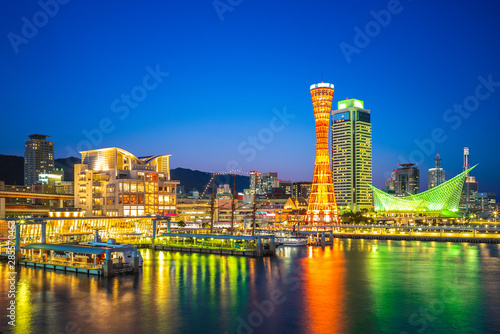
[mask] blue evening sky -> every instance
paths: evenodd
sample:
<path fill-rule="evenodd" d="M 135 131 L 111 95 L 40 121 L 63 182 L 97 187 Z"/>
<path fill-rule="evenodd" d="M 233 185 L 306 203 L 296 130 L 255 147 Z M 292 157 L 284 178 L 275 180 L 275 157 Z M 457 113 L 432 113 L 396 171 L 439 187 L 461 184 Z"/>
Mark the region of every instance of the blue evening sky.
<path fill-rule="evenodd" d="M 236 165 L 243 170 L 277 171 L 280 178 L 299 181 L 312 179 L 315 149 L 315 129 L 309 86 L 323 80 L 335 84 L 334 103 L 347 97 L 362 99 L 372 114 L 373 134 L 373 177 L 375 186 L 384 187 L 385 179 L 398 162 L 416 161 L 421 169 L 421 189 L 427 189 L 427 172 L 437 152 L 441 155 L 447 178 L 461 172 L 463 146 L 469 146 L 471 164 L 480 163 L 473 175 L 477 176 L 480 191 L 500 191 L 499 156 L 498 152 L 500 91 L 500 3 L 496 1 L 407 0 L 395 1 L 289 1 L 234 0 L 206 1 L 62 1 L 56 9 L 54 0 L 40 2 L 4 1 L 0 4 L 0 65 L 1 154 L 23 155 L 25 135 L 35 133 L 48 134 L 55 143 L 56 157 L 76 156 L 77 150 L 115 146 L 123 148 L 137 155 L 172 154 L 172 167 L 183 167 L 208 171 L 224 171 Z M 41 13 L 43 5 L 50 14 Z M 377 24 L 373 13 L 379 13 Z"/>

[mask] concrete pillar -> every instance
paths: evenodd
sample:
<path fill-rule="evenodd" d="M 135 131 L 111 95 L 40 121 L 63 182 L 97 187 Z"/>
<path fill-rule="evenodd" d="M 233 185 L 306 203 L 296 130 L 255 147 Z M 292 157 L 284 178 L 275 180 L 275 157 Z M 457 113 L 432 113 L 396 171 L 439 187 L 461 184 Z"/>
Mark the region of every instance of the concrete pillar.
<path fill-rule="evenodd" d="M 0 198 L 0 218 L 5 218 L 6 214 L 5 205 L 6 199 L 4 198 Z"/>
<path fill-rule="evenodd" d="M 443 229 L 440 229 L 440 235 L 442 238 L 443 234 Z"/>
<path fill-rule="evenodd" d="M 46 243 L 46 222 L 43 222 L 41 225 L 41 243 L 44 244 Z"/>
<path fill-rule="evenodd" d="M 275 254 L 276 248 L 275 236 L 273 235 L 271 235 L 271 239 L 269 240 L 270 244 L 269 243 L 270 251 L 273 253 L 271 254 Z"/>
<path fill-rule="evenodd" d="M 171 219 L 169 218 L 167 218 L 167 233 L 171 233 Z"/>
<path fill-rule="evenodd" d="M 155 250 L 155 245 L 156 233 L 157 221 L 156 219 L 152 219 L 153 228 L 152 235 L 152 250 Z"/>
<path fill-rule="evenodd" d="M 473 237 L 476 238 L 476 230 L 474 227 L 473 233 Z"/>
<path fill-rule="evenodd" d="M 132 252 L 131 265 L 134 273 L 138 273 L 139 271 L 139 258 L 137 250 L 136 250 Z"/>
<path fill-rule="evenodd" d="M 63 199 L 59 199 L 59 208 L 63 208 L 64 206 L 64 200 Z"/>
<path fill-rule="evenodd" d="M 259 257 L 263 257 L 263 245 L 260 237 L 257 238 L 256 252 L 256 256 Z"/>
<path fill-rule="evenodd" d="M 103 274 L 105 277 L 109 277 L 113 276 L 114 272 L 113 271 L 113 264 L 111 259 L 107 259 L 103 261 Z"/>
<path fill-rule="evenodd" d="M 321 247 L 325 247 L 326 245 L 325 235 L 325 231 L 322 231 L 321 238 Z"/>

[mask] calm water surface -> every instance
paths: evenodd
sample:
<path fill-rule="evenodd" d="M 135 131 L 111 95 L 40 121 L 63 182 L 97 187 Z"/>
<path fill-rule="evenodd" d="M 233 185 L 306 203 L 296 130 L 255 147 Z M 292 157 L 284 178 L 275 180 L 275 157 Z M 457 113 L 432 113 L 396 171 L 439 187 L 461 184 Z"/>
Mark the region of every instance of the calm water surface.
<path fill-rule="evenodd" d="M 7 325 L 6 310 L 8 301 L 7 268 L 5 262 L 0 263 L 0 331 L 16 333 L 399 333 L 500 333 L 500 245 L 360 240 L 335 240 L 334 246 L 325 247 L 280 248 L 276 257 L 260 259 L 143 250 L 144 266 L 139 276 L 126 275 L 108 279 L 19 267 L 17 279 L 17 321 L 14 330 Z"/>

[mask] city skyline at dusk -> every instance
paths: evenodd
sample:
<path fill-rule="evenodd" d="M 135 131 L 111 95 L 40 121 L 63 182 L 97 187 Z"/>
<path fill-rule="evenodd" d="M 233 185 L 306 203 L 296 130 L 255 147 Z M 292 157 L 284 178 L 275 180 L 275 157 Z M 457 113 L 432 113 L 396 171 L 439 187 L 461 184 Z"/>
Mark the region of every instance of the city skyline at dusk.
<path fill-rule="evenodd" d="M 494 113 L 499 103 L 500 68 L 495 59 L 499 47 L 494 35 L 499 28 L 494 16 L 497 4 L 458 4 L 448 2 L 433 4 L 431 11 L 423 2 L 389 1 L 372 2 L 358 1 L 355 12 L 341 4 L 316 2 L 309 6 L 285 3 L 240 3 L 230 9 L 209 3 L 194 7 L 185 4 L 153 3 L 143 6 L 129 2 L 117 7 L 111 4 L 99 4 L 99 10 L 70 2 L 48 10 L 46 23 L 39 4 L 5 4 L 0 25 L 5 37 L 0 47 L 2 57 L 9 66 L 2 68 L 1 86 L 4 97 L 0 106 L 5 123 L 18 125 L 4 128 L 1 154 L 23 155 L 23 143 L 29 133 L 47 134 L 54 141 L 56 158 L 76 156 L 79 150 L 119 146 L 141 156 L 172 153 L 172 166 L 209 171 L 226 171 L 235 165 L 242 170 L 279 171 L 280 178 L 298 181 L 312 180 L 314 156 L 314 122 L 308 86 L 322 80 L 335 84 L 334 103 L 347 97 L 361 99 L 371 111 L 373 131 L 373 184 L 381 189 L 397 163 L 416 162 L 422 171 L 421 183 L 425 189 L 427 169 L 433 167 L 435 154 L 441 154 L 443 167 L 451 177 L 462 171 L 462 147 L 470 147 L 471 163 L 480 165 L 474 170 L 481 191 L 499 191 L 500 179 L 495 167 L 500 161 L 488 143 L 495 143 L 498 114 Z"/>

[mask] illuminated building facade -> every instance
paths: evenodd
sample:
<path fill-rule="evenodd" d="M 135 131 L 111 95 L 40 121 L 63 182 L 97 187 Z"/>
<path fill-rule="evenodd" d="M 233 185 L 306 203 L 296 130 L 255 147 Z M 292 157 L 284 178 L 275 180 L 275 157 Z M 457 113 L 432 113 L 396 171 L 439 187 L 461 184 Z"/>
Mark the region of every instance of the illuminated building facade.
<path fill-rule="evenodd" d="M 331 108 L 334 90 L 334 85 L 327 83 L 320 83 L 311 85 L 310 89 L 313 105 L 316 128 L 316 153 L 314 173 L 307 213 L 307 222 L 313 224 L 320 223 L 330 223 L 338 221 L 338 214 L 333 185 L 330 164 L 330 160 L 328 146 L 329 127 Z"/>
<path fill-rule="evenodd" d="M 435 160 L 435 168 L 430 168 L 428 171 L 428 189 L 431 189 L 440 184 L 444 182 L 445 182 L 445 172 L 443 168 L 441 168 L 441 163 L 442 159 L 440 158 L 439 154 L 437 154 L 434 160 Z"/>
<path fill-rule="evenodd" d="M 176 215 L 176 187 L 179 182 L 170 180 L 170 155 L 159 155 L 142 158 L 137 158 L 132 154 L 122 149 L 114 147 L 80 152 L 82 156 L 82 163 L 74 165 L 75 185 L 75 207 L 80 208 L 85 211 L 86 216 L 135 216 L 158 215 Z"/>
<path fill-rule="evenodd" d="M 459 208 L 460 197 L 467 173 L 474 167 L 472 167 L 451 179 L 433 188 L 419 194 L 403 197 L 397 197 L 389 194 L 372 186 L 374 197 L 375 211 L 402 212 L 440 212 L 446 214 L 446 212 L 457 212 Z"/>
<path fill-rule="evenodd" d="M 262 177 L 262 173 L 261 173 L 257 171 L 251 171 L 249 172 L 250 176 L 250 189 L 252 192 L 253 195 L 253 191 L 255 188 L 257 196 L 258 195 L 262 195 L 263 193 Z"/>
<path fill-rule="evenodd" d="M 401 167 L 395 170 L 395 178 L 394 189 L 396 194 L 400 196 L 405 196 L 419 193 L 420 188 L 419 187 L 419 170 L 414 164 L 408 163 L 400 164 Z"/>
<path fill-rule="evenodd" d="M 34 134 L 28 136 L 30 139 L 25 141 L 24 170 L 24 184 L 27 186 L 31 186 L 37 182 L 40 174 L 52 174 L 54 170 L 54 149 L 53 142 L 46 139 L 47 135 Z"/>
<path fill-rule="evenodd" d="M 273 193 L 273 187 L 277 187 L 276 183 L 278 179 L 278 176 L 277 172 L 266 172 L 262 174 L 262 185 L 264 193 L 269 194 Z"/>
<path fill-rule="evenodd" d="M 364 109 L 364 102 L 356 99 L 347 99 L 338 102 L 338 109 L 332 111 L 331 144 L 332 175 L 337 204 L 339 209 L 356 212 L 362 209 L 370 210 L 372 206 L 372 194 L 369 186 L 372 182 L 372 149 L 371 134 L 372 130 L 369 110 Z"/>
<path fill-rule="evenodd" d="M 294 182 L 293 185 L 292 193 L 292 197 L 301 198 L 308 200 L 310 197 L 312 185 L 312 182 Z"/>

